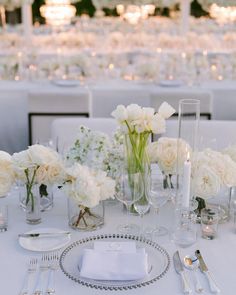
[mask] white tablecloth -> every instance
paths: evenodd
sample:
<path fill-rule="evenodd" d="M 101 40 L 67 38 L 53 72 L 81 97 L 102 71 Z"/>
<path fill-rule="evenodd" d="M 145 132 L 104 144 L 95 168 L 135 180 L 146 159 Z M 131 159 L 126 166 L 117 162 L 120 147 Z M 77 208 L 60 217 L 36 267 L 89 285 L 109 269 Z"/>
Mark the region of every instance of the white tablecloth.
<path fill-rule="evenodd" d="M 20 82 L 6 81 L 0 81 L 0 87 L 1 91 L 6 90 L 22 90 L 26 91 L 30 94 L 41 94 L 45 96 L 49 93 L 60 93 L 60 98 L 63 94 L 65 97 L 65 106 L 68 106 L 68 101 L 67 99 L 69 95 L 75 95 L 81 93 L 91 93 L 91 102 L 90 115 L 94 117 L 110 117 L 111 113 L 117 105 L 122 103 L 124 104 L 137 103 L 143 106 L 151 106 L 150 93 L 164 93 L 167 91 L 177 92 L 196 91 L 196 94 L 205 90 L 213 92 L 213 111 L 212 118 L 218 120 L 236 120 L 236 114 L 235 110 L 236 102 L 236 84 L 233 82 L 215 82 L 203 84 L 202 86 L 197 87 L 195 86 L 190 88 L 186 86 L 180 87 L 161 87 L 157 85 L 133 82 L 110 81 L 99 83 L 90 84 L 85 86 L 71 87 L 60 87 L 48 82 L 28 82 L 24 81 Z M 11 122 L 14 126 L 14 118 L 19 117 L 18 110 L 25 110 L 27 113 L 27 108 L 21 98 L 15 108 L 10 108 L 11 102 L 11 98 L 9 94 L 9 105 L 5 106 L 8 102 L 4 101 L 4 109 L 9 111 L 2 111 L 0 121 L 0 137 L 2 142 L 9 142 L 8 146 L 2 145 L 0 143 L 0 149 L 4 149 L 10 151 L 17 151 L 17 136 L 11 133 L 6 133 L 4 122 L 8 121 L 8 127 L 12 129 Z M 25 145 L 27 136 L 26 123 L 26 116 L 22 117 L 22 124 L 18 123 L 25 131 L 25 136 L 22 144 Z M 80 112 L 76 108 L 75 112 Z M 0 93 L 0 104 L 1 100 L 1 92 Z M 47 104 L 51 104 L 49 100 Z M 15 141 L 11 139 L 15 137 Z M 46 141 L 45 137 L 42 141 Z M 45 102 L 43 103 L 45 109 Z"/>
<path fill-rule="evenodd" d="M 30 257 L 36 257 L 41 258 L 40 254 L 34 253 L 21 248 L 17 239 L 17 234 L 39 227 L 54 227 L 72 231 L 72 238 L 71 242 L 78 240 L 84 237 L 104 233 L 116 233 L 116 228 L 118 224 L 122 223 L 122 219 L 125 218 L 125 213 L 121 211 L 122 206 L 119 204 L 106 206 L 105 225 L 102 229 L 92 232 L 83 233 L 71 230 L 67 224 L 66 199 L 64 196 L 58 193 L 55 198 L 55 205 L 52 211 L 43 213 L 43 220 L 41 224 L 37 226 L 32 226 L 25 223 L 25 213 L 19 208 L 18 199 L 16 195 L 0 200 L 0 204 L 9 203 L 9 227 L 8 231 L 4 233 L 0 233 L 0 294 L 13 295 L 19 293 L 25 273 L 27 264 Z M 196 244 L 188 248 L 183 249 L 179 249 L 182 257 L 188 254 L 193 254 L 196 249 L 200 249 L 209 267 L 222 291 L 221 295 L 234 295 L 236 291 L 235 269 L 236 263 L 236 257 L 235 253 L 236 245 L 236 234 L 233 228 L 233 223 L 231 222 L 219 226 L 219 234 L 217 239 L 209 241 L 199 238 Z M 176 274 L 173 266 L 172 257 L 173 253 L 178 249 L 175 244 L 169 241 L 169 237 L 159 238 L 159 244 L 167 250 L 171 258 L 171 265 L 169 270 L 165 276 L 155 283 L 149 286 L 124 292 L 130 294 L 141 295 L 145 294 L 154 295 L 158 294 L 173 295 L 179 295 L 183 294 L 181 285 L 180 276 Z M 81 294 L 85 295 L 104 294 L 106 291 L 101 291 L 85 287 L 78 284 L 69 279 L 59 270 L 56 275 L 56 295 L 76 295 Z M 172 223 L 173 209 L 169 203 L 160 211 L 161 224 L 169 227 Z M 152 213 L 144 217 L 144 226 L 154 226 L 158 221 Z M 210 295 L 209 289 L 205 279 L 201 273 L 198 274 L 206 292 L 203 294 Z M 140 217 L 131 217 L 133 223 L 140 223 Z M 110 294 L 124 294 L 122 291 L 107 291 Z M 190 273 L 190 280 L 192 278 Z"/>

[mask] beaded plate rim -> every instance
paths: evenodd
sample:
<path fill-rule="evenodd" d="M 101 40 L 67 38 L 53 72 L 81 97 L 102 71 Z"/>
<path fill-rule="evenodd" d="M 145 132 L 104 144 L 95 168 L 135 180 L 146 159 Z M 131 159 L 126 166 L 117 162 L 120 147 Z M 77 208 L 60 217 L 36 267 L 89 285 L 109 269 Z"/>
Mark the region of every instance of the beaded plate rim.
<path fill-rule="evenodd" d="M 127 290 L 139 288 L 147 286 L 157 281 L 162 278 L 166 274 L 170 267 L 170 257 L 167 251 L 157 243 L 145 238 L 138 236 L 126 234 L 100 234 L 102 235 L 97 235 L 84 238 L 74 242 L 65 249 L 62 253 L 60 257 L 59 264 L 62 271 L 68 278 L 84 286 L 100 290 L 117 291 L 123 290 Z M 158 250 L 165 257 L 166 261 L 166 265 L 163 271 L 157 276 L 151 279 L 141 282 L 135 284 L 130 282 L 130 285 L 120 286 L 115 286 L 113 285 L 107 286 L 97 283 L 92 284 L 82 278 L 76 278 L 72 275 L 67 272 L 63 266 L 63 262 L 66 256 L 70 250 L 79 245 L 94 241 L 106 239 L 116 239 L 118 238 L 136 241 L 141 242 L 150 246 Z"/>

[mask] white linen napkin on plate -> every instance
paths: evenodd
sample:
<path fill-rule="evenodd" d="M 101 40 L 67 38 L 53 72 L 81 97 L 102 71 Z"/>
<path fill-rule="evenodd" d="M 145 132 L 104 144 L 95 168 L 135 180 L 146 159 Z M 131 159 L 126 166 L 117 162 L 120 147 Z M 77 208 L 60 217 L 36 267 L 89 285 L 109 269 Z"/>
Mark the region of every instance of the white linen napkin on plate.
<path fill-rule="evenodd" d="M 130 251 L 132 247 L 128 247 L 123 245 L 119 243 L 121 246 L 119 250 L 109 250 L 116 247 L 109 247 L 105 246 L 105 248 L 95 246 L 95 249 L 85 249 L 82 256 L 81 269 L 80 273 L 81 277 L 98 280 L 138 280 L 144 278 L 148 273 L 148 269 L 147 254 L 144 248 Z"/>

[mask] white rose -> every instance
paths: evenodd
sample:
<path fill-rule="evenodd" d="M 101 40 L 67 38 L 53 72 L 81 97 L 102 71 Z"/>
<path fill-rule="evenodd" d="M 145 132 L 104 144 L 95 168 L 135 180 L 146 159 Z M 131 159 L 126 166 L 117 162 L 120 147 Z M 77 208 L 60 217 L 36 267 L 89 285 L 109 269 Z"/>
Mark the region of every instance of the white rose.
<path fill-rule="evenodd" d="M 11 187 L 13 184 L 14 179 L 11 174 L 10 174 L 3 170 L 5 169 L 0 169 L 0 197 L 2 197 L 6 196 L 6 194 L 10 191 Z"/>
<path fill-rule="evenodd" d="M 192 177 L 192 186 L 194 195 L 203 198 L 208 198 L 213 197 L 218 194 L 221 188 L 221 180 L 217 174 L 207 165 L 202 165 L 199 169 L 195 170 L 194 176 L 193 174 Z"/>
<path fill-rule="evenodd" d="M 236 146 L 234 145 L 235 146 L 230 146 L 225 149 L 222 151 L 224 155 L 225 154 L 226 154 L 230 156 L 232 160 L 236 162 Z"/>
<path fill-rule="evenodd" d="M 40 166 L 41 165 L 47 165 L 54 162 L 58 161 L 59 157 L 59 155 L 53 150 L 47 147 L 41 145 L 37 145 L 37 144 L 29 147 L 28 152 L 32 162 Z"/>
<path fill-rule="evenodd" d="M 63 168 L 62 165 L 58 164 L 59 165 L 50 165 L 47 170 L 47 178 L 48 184 L 59 183 L 63 181 L 64 176 L 63 172 Z"/>
<path fill-rule="evenodd" d="M 47 167 L 42 165 L 42 166 L 39 167 L 36 172 L 36 180 L 35 182 L 39 184 L 47 184 Z"/>
<path fill-rule="evenodd" d="M 19 169 L 24 170 L 28 168 L 32 168 L 36 166 L 35 165 L 32 161 L 29 153 L 28 150 L 26 150 L 18 153 L 14 153 L 12 157 L 13 161 L 13 164 L 16 169 Z"/>
<path fill-rule="evenodd" d="M 160 107 L 159 106 L 158 112 L 164 119 L 168 119 L 169 118 L 175 113 L 175 109 L 166 102 L 163 102 Z"/>
<path fill-rule="evenodd" d="M 116 109 L 117 110 L 114 110 L 111 114 L 119 123 L 123 123 L 124 121 L 128 119 L 128 114 L 126 109 L 124 105 L 118 105 Z"/>
<path fill-rule="evenodd" d="M 225 168 L 223 181 L 225 185 L 229 187 L 236 186 L 236 163 L 227 155 L 224 156 L 225 164 Z"/>

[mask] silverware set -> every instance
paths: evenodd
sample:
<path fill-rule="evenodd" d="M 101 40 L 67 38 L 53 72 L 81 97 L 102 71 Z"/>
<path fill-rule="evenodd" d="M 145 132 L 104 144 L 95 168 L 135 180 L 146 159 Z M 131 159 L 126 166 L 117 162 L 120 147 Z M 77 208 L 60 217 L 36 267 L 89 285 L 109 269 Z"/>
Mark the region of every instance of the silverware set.
<path fill-rule="evenodd" d="M 29 261 L 25 277 L 22 288 L 19 295 L 49 295 L 56 294 L 55 285 L 55 273 L 59 267 L 59 256 L 58 252 L 51 252 L 53 253 L 42 254 L 41 258 L 31 258 Z"/>
<path fill-rule="evenodd" d="M 175 269 L 177 273 L 181 276 L 183 291 L 186 294 L 192 294 L 192 290 L 186 273 L 184 267 L 185 265 L 185 267 L 193 272 L 194 281 L 195 285 L 195 291 L 198 293 L 202 293 L 204 290 L 202 286 L 198 277 L 197 271 L 198 269 L 205 275 L 208 282 L 210 291 L 215 294 L 220 292 L 220 290 L 208 269 L 199 250 L 196 250 L 194 256 L 185 256 L 182 263 L 181 257 L 180 259 L 179 251 L 176 251 L 173 256 L 173 260 Z"/>

